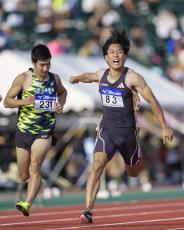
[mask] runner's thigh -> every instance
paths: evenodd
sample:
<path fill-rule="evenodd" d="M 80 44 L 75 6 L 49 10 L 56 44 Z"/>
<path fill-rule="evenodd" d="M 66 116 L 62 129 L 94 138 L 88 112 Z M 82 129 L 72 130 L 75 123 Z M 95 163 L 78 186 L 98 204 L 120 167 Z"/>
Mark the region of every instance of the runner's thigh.
<path fill-rule="evenodd" d="M 51 146 L 52 140 L 52 136 L 47 137 L 49 138 L 43 139 L 36 139 L 32 145 L 31 150 L 31 162 L 35 161 L 39 163 L 41 165 L 43 161 L 44 160 L 47 153 Z"/>
<path fill-rule="evenodd" d="M 119 140 L 117 143 L 119 152 L 123 157 L 126 165 L 131 166 L 135 166 L 140 160 L 142 153 L 141 155 L 141 151 L 140 146 L 136 129 L 131 128 L 129 129 L 125 129 L 118 135 Z"/>
<path fill-rule="evenodd" d="M 107 155 L 108 161 L 110 161 L 114 155 L 115 153 L 116 147 L 113 141 L 111 136 L 110 131 L 109 131 L 105 128 L 100 128 L 99 132 L 97 134 L 94 150 L 94 155 L 95 157 L 96 153 L 102 153 L 102 152 L 106 154 Z M 101 154 L 100 156 L 102 156 Z"/>

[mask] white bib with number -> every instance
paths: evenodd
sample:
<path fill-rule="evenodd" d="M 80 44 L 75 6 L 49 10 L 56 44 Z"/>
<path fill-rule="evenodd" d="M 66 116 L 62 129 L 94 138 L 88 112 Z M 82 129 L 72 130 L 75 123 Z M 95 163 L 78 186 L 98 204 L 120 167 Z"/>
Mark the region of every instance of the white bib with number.
<path fill-rule="evenodd" d="M 122 95 L 122 91 L 117 89 L 101 88 L 100 91 L 102 100 L 102 104 L 105 106 L 112 107 L 124 107 L 124 105 Z"/>
<path fill-rule="evenodd" d="M 35 104 L 34 108 L 37 110 L 50 111 L 54 111 L 54 109 L 56 101 L 56 95 L 54 94 L 38 94 L 36 95 L 35 96 Z"/>

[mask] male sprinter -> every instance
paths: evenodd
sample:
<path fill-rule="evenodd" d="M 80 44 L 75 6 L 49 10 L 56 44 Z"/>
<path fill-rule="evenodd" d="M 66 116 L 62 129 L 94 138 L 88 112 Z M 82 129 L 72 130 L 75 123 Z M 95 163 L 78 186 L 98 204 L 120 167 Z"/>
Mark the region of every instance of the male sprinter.
<path fill-rule="evenodd" d="M 38 193 L 41 186 L 41 166 L 52 143 L 52 136 L 56 120 L 55 113 L 61 113 L 66 100 L 67 92 L 62 84 L 59 76 L 50 72 L 49 71 L 51 64 L 51 54 L 48 48 L 44 44 L 39 44 L 32 48 L 31 56 L 33 68 L 17 76 L 14 81 L 4 100 L 4 106 L 7 108 L 19 108 L 18 113 L 18 120 L 15 138 L 16 151 L 19 176 L 21 182 L 28 182 L 27 201 L 21 201 L 16 204 L 16 208 L 22 212 L 24 216 L 29 216 L 31 207 L 34 200 Z"/>
<path fill-rule="evenodd" d="M 137 177 L 139 173 L 143 170 L 144 166 L 143 158 L 139 144 L 136 123 L 133 97 L 134 93 L 137 93 L 143 97 L 150 105 L 154 114 L 155 114 L 159 121 L 162 130 L 163 142 L 172 141 L 173 135 L 173 131 L 168 126 L 165 120 L 163 112 L 161 107 L 147 83 L 145 82 L 144 78 L 133 70 L 124 66 L 125 61 L 129 51 L 130 45 L 129 39 L 125 31 L 122 32 L 114 31 L 104 44 L 103 49 L 104 58 L 108 64 L 109 68 L 105 69 L 101 69 L 93 73 L 84 73 L 80 75 L 71 77 L 70 82 L 74 84 L 81 82 L 85 83 L 98 82 L 103 108 L 103 113 L 98 132 L 94 149 L 94 156 L 93 167 L 87 183 L 86 194 L 86 208 L 80 217 L 80 222 L 85 224 L 92 223 L 92 215 L 94 204 L 100 185 L 100 178 L 106 165 L 112 158 L 117 150 L 119 151 L 123 158 L 125 163 L 127 172 L 130 177 Z"/>

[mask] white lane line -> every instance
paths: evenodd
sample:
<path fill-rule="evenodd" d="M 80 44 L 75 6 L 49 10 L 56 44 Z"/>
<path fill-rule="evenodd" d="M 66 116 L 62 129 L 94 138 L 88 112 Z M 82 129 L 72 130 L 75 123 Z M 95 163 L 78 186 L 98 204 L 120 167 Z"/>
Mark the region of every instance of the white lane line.
<path fill-rule="evenodd" d="M 91 228 L 101 227 L 114 226 L 125 225 L 132 224 L 149 223 L 157 222 L 179 220 L 184 220 L 184 217 L 179 217 L 175 218 L 170 218 L 156 219 L 137 221 L 123 222 L 108 224 L 96 224 L 84 226 L 68 227 L 61 228 L 45 229 L 46 230 L 69 230 L 74 229 Z"/>
<path fill-rule="evenodd" d="M 121 203 L 120 202 L 118 207 L 112 207 L 108 208 L 109 207 L 104 208 L 100 208 L 94 209 L 95 213 L 106 211 L 108 212 L 115 211 L 133 210 L 138 209 L 138 210 L 141 209 L 141 210 L 145 208 L 151 209 L 155 208 L 159 208 L 163 207 L 165 208 L 170 207 L 173 211 L 174 207 L 182 207 L 184 206 L 184 202 L 168 203 L 150 204 L 140 205 L 141 202 L 140 202 L 136 204 L 138 205 L 132 205 L 128 206 L 127 203 L 122 203 L 122 207 L 120 207 Z M 35 213 L 31 214 L 31 217 L 44 216 L 58 215 L 67 214 L 79 214 L 84 210 L 77 210 L 59 211 L 52 211 L 52 209 L 48 212 L 41 213 L 41 211 L 40 209 L 40 213 Z M 0 216 L 0 219 L 22 218 L 22 215 L 18 214 L 20 215 L 16 214 L 18 215 L 14 215 Z M 113 206 L 113 204 L 111 205 Z M 61 208 L 62 210 L 62 207 Z"/>
<path fill-rule="evenodd" d="M 184 230 L 184 228 L 173 228 L 171 229 L 166 229 L 169 230 Z"/>
<path fill-rule="evenodd" d="M 35 224 L 46 223 L 46 224 L 48 223 L 57 222 L 74 221 L 78 220 L 78 218 L 67 218 L 65 219 L 54 219 L 48 220 L 32 221 L 18 222 L 10 223 L 0 224 L 0 227 L 5 226 L 3 227 L 8 226 L 10 226 L 21 225 L 19 226 L 24 225 Z"/>
<path fill-rule="evenodd" d="M 151 215 L 160 214 L 168 214 L 173 213 L 173 211 L 173 210 L 162 210 L 158 211 L 152 211 L 136 213 L 116 214 L 109 215 L 99 216 L 94 217 L 94 219 L 102 219 L 107 218 L 105 219 L 112 218 L 127 217 L 136 216 L 134 215 L 139 216 Z M 0 227 L 5 226 L 25 225 L 43 223 L 58 222 L 78 221 L 80 219 L 78 218 L 65 218 L 63 219 L 57 219 L 43 220 L 33 221 L 35 220 L 30 221 L 18 222 L 8 223 L 0 224 Z M 174 213 L 179 213 L 184 212 L 184 209 L 178 209 L 174 211 Z"/>

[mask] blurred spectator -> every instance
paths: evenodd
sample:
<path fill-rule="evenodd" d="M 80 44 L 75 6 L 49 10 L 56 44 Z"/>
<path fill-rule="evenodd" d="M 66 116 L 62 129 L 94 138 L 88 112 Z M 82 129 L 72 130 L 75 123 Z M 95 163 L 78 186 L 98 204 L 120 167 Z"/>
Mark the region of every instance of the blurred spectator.
<path fill-rule="evenodd" d="M 87 0 L 81 0 L 81 7 L 83 12 L 86 13 L 92 13 L 94 12 L 96 7 L 99 3 L 99 0 L 95 0 L 91 1 Z M 106 0 L 101 0 L 101 2 L 100 0 L 101 4 L 105 4 Z"/>
<path fill-rule="evenodd" d="M 178 24 L 176 16 L 170 11 L 165 9 L 166 10 L 160 10 L 154 20 L 155 28 L 156 26 L 156 31 L 158 36 L 163 39 L 167 39 L 170 35 L 171 31 L 177 28 L 177 24 Z"/>
<path fill-rule="evenodd" d="M 179 51 L 176 57 L 176 61 L 171 64 L 173 65 L 170 65 L 167 69 L 167 70 L 166 74 L 168 78 L 177 83 L 181 85 L 182 86 L 184 86 L 184 49 L 180 51 Z"/>
<path fill-rule="evenodd" d="M 52 13 L 51 6 L 46 4 L 48 1 L 43 1 L 44 5 L 43 3 L 42 5 L 42 1 L 37 2 L 39 3 L 37 8 L 37 12 L 35 20 L 36 26 L 35 24 L 34 31 L 39 34 L 46 33 L 51 33 L 53 29 L 52 20 Z"/>
<path fill-rule="evenodd" d="M 181 183 L 182 177 L 181 168 L 180 155 L 179 157 L 178 147 L 176 146 L 177 147 L 172 147 L 168 149 L 168 151 L 166 155 L 165 164 L 165 174 L 166 178 L 165 180 L 165 184 L 171 184 L 173 185 Z"/>
<path fill-rule="evenodd" d="M 103 2 L 98 2 L 98 4 L 96 4 L 94 10 L 92 14 L 89 18 L 88 23 L 87 21 L 89 31 L 94 35 L 99 35 L 101 30 L 103 27 L 103 22 L 102 24 L 103 19 L 106 14 L 110 9 L 110 7 L 107 3 Z"/>
<path fill-rule="evenodd" d="M 53 56 L 60 55 L 65 53 L 69 53 L 72 49 L 72 44 L 73 46 L 71 39 L 70 39 L 64 34 L 60 34 L 60 35 L 51 41 L 47 43 L 49 50 L 50 48 L 51 53 Z"/>
<path fill-rule="evenodd" d="M 52 0 L 52 7 L 53 11 L 59 14 L 64 17 L 69 17 L 71 14 L 71 12 L 77 0 Z"/>
<path fill-rule="evenodd" d="M 147 33 L 143 26 L 134 26 L 130 31 L 130 36 L 132 40 L 132 46 L 130 50 L 130 55 L 134 57 L 137 60 L 148 65 L 150 61 L 151 55 L 153 51 L 152 47 L 150 46 L 147 40 Z"/>
<path fill-rule="evenodd" d="M 136 8 L 135 2 L 132 0 L 110 0 L 110 1 L 112 5 L 112 6 L 116 7 L 120 7 L 120 6 L 125 8 L 125 9 L 128 13 L 132 13 L 135 12 Z"/>
<path fill-rule="evenodd" d="M 4 19 L 4 12 L 5 14 L 3 7 L 2 2 L 0 2 L 0 23 L 2 23 Z"/>
<path fill-rule="evenodd" d="M 99 44 L 98 39 L 94 37 L 95 38 L 91 38 L 86 41 L 84 45 L 80 48 L 78 53 L 79 53 L 80 56 L 98 56 L 100 53 L 100 48 Z"/>
<path fill-rule="evenodd" d="M 125 29 L 129 32 L 132 42 L 131 57 L 146 66 L 159 68 L 159 74 L 166 72 L 166 76 L 171 80 L 183 85 L 181 78 L 183 78 L 178 70 L 178 52 L 183 49 L 182 44 L 184 29 L 184 14 L 182 10 L 182 0 L 171 1 L 155 0 L 104 0 L 100 1 L 76 0 L 40 0 L 36 1 L 20 0 L 2 0 L 0 7 L 0 23 L 7 23 L 14 31 L 12 35 L 12 47 L 21 50 L 27 50 L 33 45 L 41 41 L 50 44 L 57 54 L 74 52 L 84 56 L 96 56 L 100 54 L 99 49 L 103 44 L 104 40 L 108 35 L 109 31 L 114 28 Z M 65 34 L 68 39 L 60 39 L 60 33 Z M 9 46 L 5 46 L 3 49 L 9 48 Z"/>
<path fill-rule="evenodd" d="M 12 49 L 13 47 L 13 42 L 12 38 L 13 34 L 13 29 L 11 28 L 12 27 L 7 24 L 9 23 L 3 23 L 1 24 L 0 35 L 0 52 L 7 49 Z"/>

